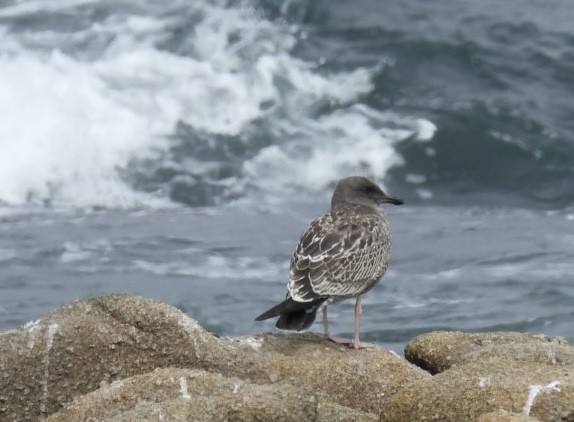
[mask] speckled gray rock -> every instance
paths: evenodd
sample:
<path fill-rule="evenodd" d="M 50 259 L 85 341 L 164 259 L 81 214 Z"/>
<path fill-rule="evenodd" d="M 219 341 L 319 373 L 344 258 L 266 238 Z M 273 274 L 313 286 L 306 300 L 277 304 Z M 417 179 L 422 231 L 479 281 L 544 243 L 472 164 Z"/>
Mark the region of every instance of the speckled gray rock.
<path fill-rule="evenodd" d="M 557 365 L 574 365 L 574 346 L 570 344 L 563 338 L 558 337 L 553 339 L 542 335 L 533 335 L 511 332 L 475 333 L 449 332 L 431 332 L 419 336 L 410 341 L 405 348 L 405 358 L 411 362 L 434 374 L 441 372 L 449 368 L 480 360 L 491 360 L 508 359 L 506 360 Z"/>
<path fill-rule="evenodd" d="M 0 420 L 38 420 L 51 415 L 52 421 L 98 420 L 119 421 L 157 420 L 160 414 L 167 420 L 266 420 L 371 420 L 379 415 L 382 421 L 456 420 L 471 421 L 492 417 L 502 421 L 530 416 L 545 421 L 574 421 L 574 370 L 570 345 L 563 340 L 512 333 L 431 333 L 409 342 L 409 358 L 441 373 L 433 377 L 391 352 L 378 347 L 358 351 L 326 341 L 316 334 L 264 334 L 234 339 L 219 338 L 208 332 L 177 309 L 157 301 L 125 295 L 110 295 L 65 306 L 22 328 L 0 334 Z"/>
<path fill-rule="evenodd" d="M 504 410 L 499 409 L 499 410 L 482 415 L 478 418 L 476 422 L 540 422 L 539 418 L 536 418 L 522 414 L 508 412 Z"/>
<path fill-rule="evenodd" d="M 102 382 L 110 382 L 161 367 L 177 365 L 195 367 L 203 365 L 207 357 L 226 350 L 225 345 L 195 322 L 174 308 L 157 301 L 124 295 L 111 295 L 67 305 L 24 327 L 4 333 L 0 337 L 0 420 L 24 419 L 35 420 L 58 410 L 75 396 L 97 389 Z"/>
<path fill-rule="evenodd" d="M 62 410 L 48 418 L 48 422 L 69 422 L 89 420 L 106 421 L 134 421 L 155 420 L 232 421 L 334 421 L 376 421 L 375 416 L 340 406 L 332 402 L 324 395 L 314 392 L 307 387 L 287 384 L 259 385 L 246 382 L 238 378 L 230 378 L 200 370 L 169 368 L 159 369 L 147 374 L 135 376 L 103 387 L 79 398 Z"/>
<path fill-rule="evenodd" d="M 427 380 L 417 382 L 405 387 L 387 401 L 381 414 L 381 421 L 419 421 L 423 420 L 450 421 L 475 421 L 482 415 L 499 409 L 535 417 L 543 421 L 574 421 L 574 367 L 523 362 L 515 362 L 503 359 L 497 360 L 485 360 L 451 368 Z"/>
<path fill-rule="evenodd" d="M 177 309 L 157 301 L 126 295 L 111 295 L 67 305 L 26 326 L 0 335 L 0 420 L 37 420 L 58 411 L 75 397 L 96 390 L 103 384 L 145 373 L 162 367 L 199 368 L 261 384 L 295 380 L 315 390 L 327 394 L 334 402 L 366 412 L 379 414 L 384 398 L 394 393 L 407 382 L 430 377 L 425 372 L 392 353 L 378 347 L 368 350 L 356 351 L 328 342 L 314 334 L 286 336 L 278 335 L 264 335 L 239 339 L 221 339 L 208 332 Z"/>
<path fill-rule="evenodd" d="M 406 383 L 430 378 L 428 373 L 416 367 L 394 353 L 378 347 L 356 351 L 346 346 L 332 343 L 315 334 L 308 333 L 304 334 L 264 334 L 253 339 L 261 345 L 257 357 L 257 373 L 242 373 L 257 382 L 275 382 L 296 379 L 306 385 L 325 393 L 338 403 L 370 413 L 379 413 L 384 406 L 385 399 L 400 390 Z"/>

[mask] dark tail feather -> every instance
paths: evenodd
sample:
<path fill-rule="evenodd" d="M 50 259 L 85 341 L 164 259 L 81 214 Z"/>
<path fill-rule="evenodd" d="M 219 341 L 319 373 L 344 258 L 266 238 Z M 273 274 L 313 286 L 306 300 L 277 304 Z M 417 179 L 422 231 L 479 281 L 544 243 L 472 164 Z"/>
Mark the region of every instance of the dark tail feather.
<path fill-rule="evenodd" d="M 316 312 L 319 307 L 314 307 L 316 308 L 311 308 L 282 314 L 279 318 L 276 323 L 276 327 L 280 329 L 297 331 L 301 331 L 306 329 L 310 327 L 314 321 L 316 317 Z"/>
<path fill-rule="evenodd" d="M 299 331 L 305 330 L 311 326 L 316 317 L 316 313 L 319 308 L 326 300 L 325 298 L 316 299 L 316 300 L 308 302 L 297 302 L 290 298 L 288 298 L 283 302 L 273 307 L 257 317 L 255 320 L 259 321 L 278 316 L 280 316 L 275 326 L 280 329 Z"/>

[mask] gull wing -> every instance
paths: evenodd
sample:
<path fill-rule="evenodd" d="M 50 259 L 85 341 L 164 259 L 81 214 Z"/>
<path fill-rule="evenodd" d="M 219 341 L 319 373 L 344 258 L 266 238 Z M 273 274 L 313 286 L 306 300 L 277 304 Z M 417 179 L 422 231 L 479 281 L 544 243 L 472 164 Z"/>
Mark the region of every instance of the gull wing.
<path fill-rule="evenodd" d="M 390 235 L 386 225 L 381 224 L 381 217 L 378 213 L 358 207 L 350 207 L 333 211 L 313 221 L 301 236 L 300 241 L 292 257 L 288 286 L 290 296 L 297 301 L 307 302 L 323 297 L 351 297 L 360 295 L 371 288 L 386 271 L 390 249 Z"/>

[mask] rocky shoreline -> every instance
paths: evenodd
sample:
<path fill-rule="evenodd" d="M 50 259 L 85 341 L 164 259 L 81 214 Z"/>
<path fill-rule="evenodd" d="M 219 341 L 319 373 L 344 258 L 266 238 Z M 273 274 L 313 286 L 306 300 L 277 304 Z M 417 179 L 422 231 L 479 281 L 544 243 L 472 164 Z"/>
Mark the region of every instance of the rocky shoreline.
<path fill-rule="evenodd" d="M 407 344 L 404 358 L 380 347 L 357 351 L 328 342 L 316 334 L 266 333 L 234 339 L 217 337 L 175 308 L 157 301 L 133 296 L 115 294 L 69 304 L 18 329 L 0 333 L 0 421 L 142 421 L 146 420 L 245 421 L 574 421 L 574 347 L 564 339 L 508 332 L 486 333 L 435 332 L 419 336 Z"/>

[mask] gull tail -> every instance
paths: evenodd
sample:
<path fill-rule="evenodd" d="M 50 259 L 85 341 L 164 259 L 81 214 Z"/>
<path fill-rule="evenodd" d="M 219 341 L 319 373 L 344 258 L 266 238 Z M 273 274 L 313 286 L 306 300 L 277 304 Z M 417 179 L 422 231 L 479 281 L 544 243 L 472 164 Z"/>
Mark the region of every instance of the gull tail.
<path fill-rule="evenodd" d="M 273 307 L 261 314 L 254 320 L 260 321 L 279 316 L 279 318 L 276 323 L 276 327 L 280 329 L 296 331 L 301 331 L 310 327 L 315 320 L 317 311 L 320 307 L 327 299 L 321 298 L 307 302 L 298 302 L 288 297 L 285 301 Z"/>

